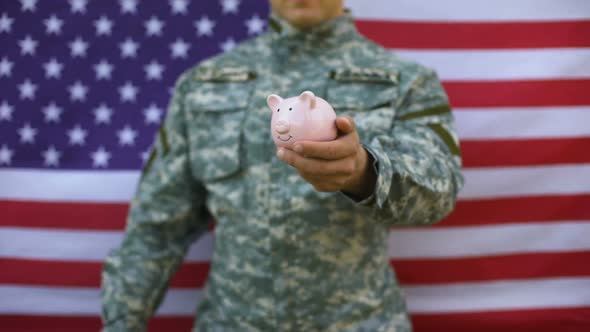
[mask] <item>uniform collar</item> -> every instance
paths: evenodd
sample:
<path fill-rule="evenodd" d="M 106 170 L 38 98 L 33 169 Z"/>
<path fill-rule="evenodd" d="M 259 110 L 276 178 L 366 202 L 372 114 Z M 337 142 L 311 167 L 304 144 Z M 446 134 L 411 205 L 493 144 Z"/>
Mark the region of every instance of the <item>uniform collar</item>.
<path fill-rule="evenodd" d="M 269 28 L 269 32 L 273 41 L 285 43 L 300 43 L 302 47 L 308 46 L 317 47 L 317 46 L 326 47 L 337 45 L 348 39 L 353 35 L 358 34 L 350 11 L 346 9 L 344 14 L 324 23 L 314 27 L 306 29 L 299 29 L 293 26 L 283 18 L 273 13 L 270 15 L 268 24 Z"/>

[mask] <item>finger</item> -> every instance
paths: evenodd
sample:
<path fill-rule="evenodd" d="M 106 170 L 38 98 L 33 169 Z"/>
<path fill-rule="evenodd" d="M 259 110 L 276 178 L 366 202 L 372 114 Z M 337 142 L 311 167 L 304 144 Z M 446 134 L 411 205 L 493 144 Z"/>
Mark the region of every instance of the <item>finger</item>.
<path fill-rule="evenodd" d="M 336 119 L 336 125 L 339 131 L 343 134 L 347 134 L 351 133 L 355 131 L 355 127 L 354 120 L 349 116 L 341 116 Z"/>
<path fill-rule="evenodd" d="M 335 140 L 322 142 L 323 141 L 307 141 L 299 142 L 294 146 L 294 150 L 303 156 L 310 158 L 315 158 L 327 160 L 336 160 L 345 158 L 354 155 L 358 150 L 359 145 L 358 136 L 350 135 L 345 135 Z"/>
<path fill-rule="evenodd" d="M 284 162 L 292 166 L 301 174 L 305 176 L 320 176 L 343 175 L 350 175 L 354 170 L 354 160 L 350 158 L 335 160 L 334 161 L 310 158 L 304 157 L 292 151 L 285 149 L 280 149 L 277 153 L 277 157 Z"/>

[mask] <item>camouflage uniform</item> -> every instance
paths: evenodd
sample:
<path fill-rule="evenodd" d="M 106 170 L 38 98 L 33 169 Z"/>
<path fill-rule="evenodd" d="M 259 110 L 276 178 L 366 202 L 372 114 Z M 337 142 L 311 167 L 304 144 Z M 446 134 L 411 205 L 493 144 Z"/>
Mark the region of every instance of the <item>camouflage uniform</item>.
<path fill-rule="evenodd" d="M 404 61 L 358 34 L 351 17 L 347 14 L 304 33 L 295 30 L 278 17 L 271 17 L 269 31 L 225 54 L 212 58 L 189 70 L 180 77 L 164 123 L 130 209 L 126 236 L 122 245 L 106 259 L 103 277 L 103 317 L 108 331 L 140 331 L 159 303 L 167 285 L 191 243 L 207 230 L 208 212 L 216 219 L 214 252 L 208 281 L 198 308 L 195 331 L 411 331 L 402 292 L 391 269 L 388 251 L 388 236 L 391 225 L 426 225 L 438 221 L 453 209 L 458 191 L 462 185 L 460 152 L 447 98 L 434 72 L 416 64 Z M 270 133 L 271 112 L 266 105 L 266 97 L 272 93 L 288 96 L 297 95 L 308 89 L 330 101 L 339 115 L 348 114 L 354 118 L 362 143 L 374 159 L 377 181 L 375 193 L 360 202 L 342 193 L 319 193 L 289 166 L 277 159 Z"/>

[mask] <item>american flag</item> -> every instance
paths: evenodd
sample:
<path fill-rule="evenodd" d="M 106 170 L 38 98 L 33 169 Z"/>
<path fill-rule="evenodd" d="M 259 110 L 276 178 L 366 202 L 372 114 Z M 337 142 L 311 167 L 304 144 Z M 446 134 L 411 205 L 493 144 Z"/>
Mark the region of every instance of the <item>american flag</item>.
<path fill-rule="evenodd" d="M 499 0 L 493 1 L 347 0 L 361 32 L 404 58 L 413 59 L 437 70 L 450 97 L 462 142 L 466 183 L 455 212 L 435 227 L 393 229 L 390 239 L 390 256 L 405 290 L 416 331 L 590 331 L 590 2 L 586 0 Z M 180 73 L 201 60 L 234 47 L 240 41 L 265 31 L 269 9 L 267 0 L 164 1 L 114 0 L 2 0 L 0 7 L 0 331 L 97 331 L 100 326 L 100 269 L 106 253 L 120 243 L 128 202 L 135 190 L 140 170 L 171 96 L 171 87 Z M 213 238 L 211 232 L 194 245 L 172 283 L 167 297 L 150 326 L 151 331 L 190 331 L 194 309 L 207 276 Z"/>

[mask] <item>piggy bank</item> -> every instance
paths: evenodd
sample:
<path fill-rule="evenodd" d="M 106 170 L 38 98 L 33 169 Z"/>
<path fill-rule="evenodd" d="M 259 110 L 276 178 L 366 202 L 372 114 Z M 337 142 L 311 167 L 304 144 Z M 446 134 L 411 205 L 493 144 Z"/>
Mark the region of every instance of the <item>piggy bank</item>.
<path fill-rule="evenodd" d="M 337 136 L 337 130 L 335 122 L 336 118 L 336 113 L 327 101 L 314 95 L 312 91 L 306 91 L 297 96 L 284 99 L 277 95 L 273 94 L 267 97 L 267 103 L 272 112 L 271 127 L 272 137 L 277 147 L 282 147 L 291 148 L 298 141 L 308 140 L 315 141 L 327 141 L 334 140 Z"/>

